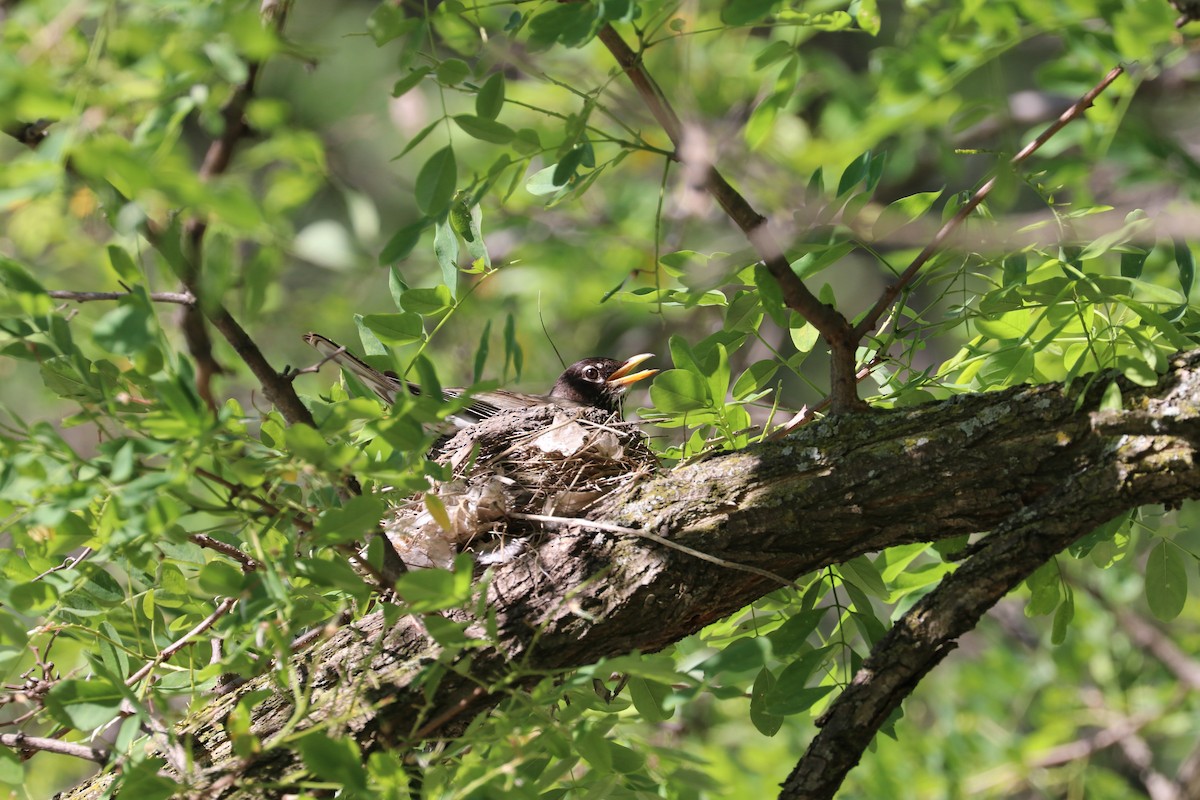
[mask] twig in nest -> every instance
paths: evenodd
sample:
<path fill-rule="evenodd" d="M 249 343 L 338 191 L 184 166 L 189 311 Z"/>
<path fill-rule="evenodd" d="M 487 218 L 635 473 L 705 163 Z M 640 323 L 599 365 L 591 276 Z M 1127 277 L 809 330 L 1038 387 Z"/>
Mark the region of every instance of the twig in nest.
<path fill-rule="evenodd" d="M 509 515 L 513 518 L 542 523 L 566 525 L 640 537 L 716 565 L 765 577 L 778 582 L 783 585 L 800 591 L 800 587 L 794 582 L 768 570 L 726 560 L 681 544 L 648 531 L 580 518 L 562 517 L 514 512 Z"/>

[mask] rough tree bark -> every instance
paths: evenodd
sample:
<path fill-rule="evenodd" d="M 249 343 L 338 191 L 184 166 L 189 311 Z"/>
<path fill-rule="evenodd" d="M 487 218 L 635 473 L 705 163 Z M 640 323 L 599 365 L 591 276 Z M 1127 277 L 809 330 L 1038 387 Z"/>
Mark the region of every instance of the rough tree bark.
<path fill-rule="evenodd" d="M 1095 411 L 1106 380 L 1095 381 L 1085 397 L 1054 384 L 956 398 L 913 408 L 831 418 L 786 438 L 683 466 L 609 498 L 593 520 L 646 530 L 710 554 L 793 578 L 889 546 L 984 532 L 957 571 L 909 612 L 876 647 L 853 682 L 822 719 L 822 730 L 784 785 L 783 797 L 830 797 L 890 713 L 992 605 L 1055 553 L 1116 515 L 1144 504 L 1175 504 L 1200 495 L 1196 450 L 1200 430 L 1200 350 L 1178 356 L 1156 388 L 1123 387 L 1125 412 Z M 582 521 L 577 529 L 552 532 L 518 559 L 498 568 L 486 592 L 495 627 L 479 619 L 474 630 L 490 643 L 470 652 L 470 660 L 446 665 L 431 703 L 424 694 L 439 649 L 411 616 L 389 624 L 378 610 L 295 657 L 295 665 L 307 684 L 309 711 L 295 728 L 292 691 L 280 692 L 267 675 L 213 701 L 180 726 L 193 739 L 200 771 L 183 779 L 195 797 L 263 797 L 262 781 L 287 783 L 305 770 L 294 751 L 270 746 L 273 734 L 323 724 L 331 735 L 352 736 L 366 755 L 378 748 L 407 748 L 430 736 L 451 736 L 514 689 L 507 666 L 518 661 L 526 674 L 567 669 L 620 653 L 659 650 L 779 587 L 765 577 L 715 565 L 635 536 L 599 532 Z M 253 712 L 253 730 L 266 743 L 263 752 L 245 759 L 233 755 L 221 723 L 246 691 L 273 691 Z M 64 795 L 71 798 L 96 797 L 102 791 L 102 777 Z"/>

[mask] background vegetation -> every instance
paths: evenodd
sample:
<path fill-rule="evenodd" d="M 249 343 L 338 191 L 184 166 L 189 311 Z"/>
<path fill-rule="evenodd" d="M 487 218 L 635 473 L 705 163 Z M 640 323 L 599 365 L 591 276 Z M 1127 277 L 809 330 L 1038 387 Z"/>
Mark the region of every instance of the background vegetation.
<path fill-rule="evenodd" d="M 174 722 L 207 702 L 219 677 L 273 671 L 279 687 L 293 684 L 286 660 L 269 662 L 305 630 L 364 613 L 373 590 L 348 564 L 384 506 L 379 494 L 348 499 L 348 477 L 404 495 L 427 485 L 423 425 L 442 412 L 417 405 L 389 413 L 331 383 L 331 368 L 294 379 L 317 431 L 255 369 L 251 341 L 274 372 L 318 363 L 300 335 L 314 329 L 403 371 L 452 386 L 488 381 L 544 390 L 566 360 L 655 350 L 664 373 L 638 405 L 666 465 L 709 449 L 741 449 L 830 393 L 828 341 L 784 297 L 757 250 L 706 190 L 710 164 L 770 222 L 792 271 L 853 324 L 893 285 L 903 291 L 851 354 L 864 373 L 858 395 L 881 408 L 1030 383 L 1110 381 L 1112 368 L 1137 385 L 1153 385 L 1173 352 L 1194 346 L 1200 322 L 1194 297 L 1198 98 L 1194 31 L 1167 2 L 823 2 L 341 3 L 26 0 L 1 4 L 0 276 L 0 457 L 2 734 L 24 733 L 111 751 L 127 791 L 165 797 L 175 788 L 144 741 L 163 747 Z M 773 797 L 824 710 L 892 620 L 954 568 L 949 546 L 916 544 L 830 567 L 663 651 L 549 677 L 455 739 L 363 759 L 356 743 L 295 732 L 265 745 L 247 730 L 252 696 L 226 724 L 240 756 L 279 746 L 302 752 L 305 790 L 342 786 L 355 796 L 405 797 L 419 771 L 427 797 Z M 1200 542 L 1194 505 L 1121 517 L 1050 563 L 984 622 L 916 693 L 846 782 L 845 796 L 1120 796 L 1195 779 L 1199 611 L 1191 588 Z M 42 797 L 93 772 L 86 760 L 4 742 L 0 779 L 18 797 Z M 632 48 L 681 122 L 679 148 L 596 33 L 612 29 Z M 462 580 L 410 575 L 400 594 L 423 611 L 464 603 Z M 910 281 L 897 278 L 990 177 L 988 199 Z M 1127 70 L 1022 164 L 1009 159 L 1120 64 Z M 85 303 L 46 292 L 117 291 L 119 299 Z M 618 672 L 631 678 L 610 702 L 592 687 Z M 157 303 L 150 293 L 188 290 L 198 304 Z"/>

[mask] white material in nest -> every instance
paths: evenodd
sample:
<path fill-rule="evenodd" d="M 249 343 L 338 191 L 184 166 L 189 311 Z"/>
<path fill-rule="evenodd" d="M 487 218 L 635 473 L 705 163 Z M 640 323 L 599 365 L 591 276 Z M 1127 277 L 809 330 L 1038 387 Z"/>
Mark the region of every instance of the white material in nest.
<path fill-rule="evenodd" d="M 611 431 L 590 429 L 569 417 L 558 415 L 549 429 L 533 442 L 533 446 L 544 453 L 557 453 L 566 457 L 571 457 L 585 450 L 592 456 L 598 459 L 617 460 L 623 458 L 624 452 L 618 436 Z"/>
<path fill-rule="evenodd" d="M 454 558 L 460 547 L 490 527 L 493 523 L 504 518 L 507 506 L 501 479 L 497 477 L 469 485 L 460 479 L 439 485 L 435 492 L 445 509 L 448 528 L 423 504 L 402 509 L 385 521 L 385 531 L 403 561 L 411 567 L 435 567 L 449 569 L 453 567 Z"/>

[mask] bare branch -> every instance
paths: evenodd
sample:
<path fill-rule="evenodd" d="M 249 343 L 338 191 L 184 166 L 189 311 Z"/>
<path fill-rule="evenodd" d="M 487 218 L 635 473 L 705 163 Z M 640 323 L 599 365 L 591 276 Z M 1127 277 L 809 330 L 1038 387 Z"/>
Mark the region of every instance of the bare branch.
<path fill-rule="evenodd" d="M 218 605 L 211 614 L 186 633 L 179 639 L 158 653 L 155 658 L 124 681 L 127 686 L 133 686 L 144 678 L 158 665 L 168 660 L 197 636 L 207 630 L 223 616 L 230 611 L 237 602 L 236 598 L 224 598 Z"/>
<path fill-rule="evenodd" d="M 42 751 L 71 756 L 94 762 L 102 765 L 107 763 L 111 753 L 103 748 L 92 747 L 82 744 L 66 742 L 54 738 L 28 736 L 22 733 L 5 733 L 0 735 L 0 744 L 23 752 Z"/>
<path fill-rule="evenodd" d="M 202 547 L 208 548 L 221 553 L 236 561 L 242 565 L 243 572 L 247 573 L 256 571 L 259 567 L 259 563 L 254 559 L 234 546 L 205 534 L 193 534 L 189 538 L 194 542 Z"/>
<path fill-rule="evenodd" d="M 131 296 L 132 292 L 83 292 L 60 290 L 47 291 L 50 297 L 57 299 L 63 299 L 81 303 L 86 302 L 119 300 L 125 297 Z M 197 298 L 190 292 L 155 292 L 147 294 L 150 300 L 156 302 L 171 303 L 190 306 L 195 304 Z"/>
<path fill-rule="evenodd" d="M 874 305 L 852 330 L 856 343 L 875 327 L 881 317 L 934 254 L 938 252 L 949 237 L 986 198 L 996 183 L 996 177 L 992 177 L 981 187 L 937 233 L 894 283 L 888 286 Z M 1081 116 L 1084 111 L 1091 106 L 1096 98 L 1124 72 L 1124 68 L 1119 66 L 1112 69 L 1101 82 L 1086 93 L 1033 141 L 1016 154 L 1008 163 L 1015 168 L 1027 159 L 1067 124 Z"/>

